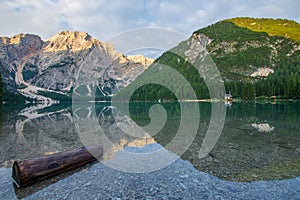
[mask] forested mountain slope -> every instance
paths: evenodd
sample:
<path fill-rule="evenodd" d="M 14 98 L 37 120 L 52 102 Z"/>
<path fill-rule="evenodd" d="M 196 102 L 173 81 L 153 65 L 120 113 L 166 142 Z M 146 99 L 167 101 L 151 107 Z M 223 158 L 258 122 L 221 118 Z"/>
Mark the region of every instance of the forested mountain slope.
<path fill-rule="evenodd" d="M 197 39 L 199 44 L 208 51 L 210 56 L 215 63 L 223 77 L 226 93 L 231 93 L 234 98 L 253 99 L 256 97 L 265 97 L 288 98 L 296 99 L 300 97 L 300 25 L 294 21 L 279 19 L 235 18 L 221 21 L 207 27 L 195 31 L 189 39 L 180 43 L 179 45 L 166 52 L 154 62 L 169 66 L 181 73 L 190 83 L 193 87 L 198 99 L 203 99 L 210 98 L 206 85 L 195 69 L 188 60 L 190 59 L 188 53 L 185 58 L 175 53 L 177 51 L 183 51 L 188 52 L 192 47 L 189 42 L 193 39 Z M 149 85 L 142 87 L 136 91 L 133 100 L 167 100 L 176 99 L 174 95 L 166 88 L 155 84 Z M 178 94 L 186 89 L 179 86 Z M 175 81 L 166 75 L 170 82 Z M 152 70 L 150 65 L 148 70 Z M 183 95 L 181 98 L 186 99 Z M 143 73 L 144 76 L 148 73 Z M 140 79 L 144 78 L 141 75 Z"/>

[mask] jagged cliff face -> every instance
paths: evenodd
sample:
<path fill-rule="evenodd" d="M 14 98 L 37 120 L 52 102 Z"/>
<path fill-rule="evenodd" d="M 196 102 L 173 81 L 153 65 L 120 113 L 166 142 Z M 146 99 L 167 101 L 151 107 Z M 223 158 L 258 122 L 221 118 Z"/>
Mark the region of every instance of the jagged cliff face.
<path fill-rule="evenodd" d="M 74 89 L 82 83 L 86 83 L 88 91 L 91 92 L 90 83 L 96 80 L 101 94 L 104 96 L 115 94 L 121 88 L 126 86 L 139 75 L 152 63 L 152 59 L 145 58 L 144 56 L 125 56 L 114 50 L 113 44 L 99 41 L 86 33 L 78 32 L 63 31 L 51 38 L 47 41 L 43 41 L 39 36 L 27 34 L 20 34 L 11 38 L 4 37 L 0 38 L 0 68 L 3 78 L 4 84 L 7 90 L 20 93 L 26 96 L 40 100 L 50 101 L 50 99 L 41 95 L 41 92 L 54 92 L 60 94 L 68 94 Z M 82 74 L 90 79 L 86 82 L 82 82 L 80 79 Z"/>
<path fill-rule="evenodd" d="M 144 72 L 145 69 L 152 64 L 153 60 L 148 58 L 146 58 L 142 55 L 130 56 L 119 55 L 106 67 L 104 71 L 102 76 L 99 79 L 100 90 L 104 96 L 105 95 L 115 94 L 120 90 L 128 85 Z"/>

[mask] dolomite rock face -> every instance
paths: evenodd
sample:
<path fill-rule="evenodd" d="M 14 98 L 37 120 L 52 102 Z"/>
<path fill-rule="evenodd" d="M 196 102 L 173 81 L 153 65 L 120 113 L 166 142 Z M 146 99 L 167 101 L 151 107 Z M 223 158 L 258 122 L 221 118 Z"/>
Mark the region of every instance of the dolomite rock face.
<path fill-rule="evenodd" d="M 153 60 L 145 57 L 141 55 L 133 56 L 126 56 L 122 55 L 118 57 L 104 70 L 104 73 L 102 77 L 100 77 L 99 81 L 101 89 L 100 91 L 102 91 L 104 95 L 114 94 L 131 83 L 131 82 L 135 80 L 135 78 L 142 74 L 149 65 L 152 64 Z"/>
<path fill-rule="evenodd" d="M 257 71 L 256 71 L 251 74 L 251 77 L 266 77 L 275 72 L 274 71 L 274 70 L 270 68 L 264 67 L 266 68 L 258 68 Z"/>
<path fill-rule="evenodd" d="M 185 51 L 184 54 L 191 63 L 194 63 L 197 57 L 204 57 L 208 54 L 207 50 L 207 46 L 212 40 L 203 34 L 193 34 L 191 38 L 187 41 L 187 45 L 189 46 L 188 50 Z"/>
<path fill-rule="evenodd" d="M 276 128 L 271 126 L 267 123 L 253 123 L 250 125 L 254 128 L 258 130 L 258 132 L 270 132 L 274 130 Z"/>
<path fill-rule="evenodd" d="M 20 34 L 10 38 L 5 37 L 0 38 L 0 69 L 5 88 L 15 93 L 20 93 L 31 98 L 44 101 L 48 101 L 51 99 L 42 95 L 47 92 L 62 94 L 67 94 L 80 85 L 85 84 L 90 94 L 92 88 L 98 87 L 102 96 L 113 95 L 120 89 L 127 86 L 131 82 L 147 68 L 153 61 L 140 55 L 136 56 L 126 56 L 114 50 L 113 44 L 99 41 L 88 34 L 83 32 L 79 32 L 63 31 L 46 41 L 43 41 L 38 35 L 24 34 Z"/>
<path fill-rule="evenodd" d="M 68 51 L 66 50 L 75 51 L 80 51 L 89 49 L 93 47 L 93 45 L 97 46 L 101 46 L 101 43 L 97 40 L 93 38 L 88 34 L 83 32 L 77 32 L 63 31 L 51 38 L 47 41 L 47 45 L 43 48 L 44 52 L 49 52 Z"/>

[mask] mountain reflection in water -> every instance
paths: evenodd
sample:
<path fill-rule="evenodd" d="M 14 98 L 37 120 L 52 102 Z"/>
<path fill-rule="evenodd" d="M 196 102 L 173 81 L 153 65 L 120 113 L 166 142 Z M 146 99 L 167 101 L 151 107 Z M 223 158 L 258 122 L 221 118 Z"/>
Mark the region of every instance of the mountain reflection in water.
<path fill-rule="evenodd" d="M 238 181 L 251 181 L 264 180 L 287 179 L 300 176 L 300 135 L 299 130 L 300 102 L 276 102 L 276 104 L 247 102 L 249 103 L 234 103 L 229 107 L 225 107 L 224 103 L 217 103 L 227 109 L 226 121 L 221 136 L 211 152 L 205 158 L 199 159 L 199 151 L 209 125 L 211 114 L 211 103 L 198 103 L 200 111 L 200 123 L 196 137 L 190 146 L 180 158 L 190 161 L 198 170 L 206 172 L 225 180 Z M 73 114 L 72 104 L 60 104 L 49 107 L 33 107 L 18 109 L 6 106 L 2 107 L 0 142 L 0 166 L 10 167 L 13 160 L 26 158 L 73 149 L 83 145 L 75 127 L 74 119 L 77 117 L 89 120 L 97 120 L 103 132 L 111 143 L 106 149 L 103 160 L 114 160 L 117 153 L 124 151 L 129 151 L 142 153 L 148 151 L 154 151 L 167 145 L 176 134 L 180 123 L 180 103 L 163 103 L 167 115 L 167 119 L 162 129 L 156 135 L 150 135 L 146 132 L 132 133 L 133 135 L 124 134 L 119 127 L 123 122 L 123 127 L 140 126 L 145 126 L 151 122 L 148 113 L 153 103 L 130 103 L 130 117 L 121 113 L 122 108 L 114 108 L 105 103 L 96 104 L 94 109 L 77 109 Z M 184 106 L 194 105 L 196 103 L 185 103 Z M 119 112 L 119 115 L 112 115 L 112 112 Z"/>

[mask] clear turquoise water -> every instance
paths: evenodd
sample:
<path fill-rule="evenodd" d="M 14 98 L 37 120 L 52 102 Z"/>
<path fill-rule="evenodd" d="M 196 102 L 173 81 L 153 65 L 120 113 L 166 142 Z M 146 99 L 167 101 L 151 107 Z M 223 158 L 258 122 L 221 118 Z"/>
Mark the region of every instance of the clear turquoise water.
<path fill-rule="evenodd" d="M 234 103 L 230 106 L 226 106 L 223 102 L 217 103 L 219 108 L 226 110 L 226 117 L 224 126 L 221 134 L 213 148 L 208 155 L 203 158 L 199 158 L 199 151 L 207 132 L 211 116 L 212 103 L 183 103 L 187 109 L 199 106 L 200 112 L 200 119 L 197 133 L 189 147 L 180 157 L 190 162 L 200 171 L 206 172 L 225 180 L 240 181 L 288 179 L 299 176 L 300 144 L 300 102 L 281 102 L 252 102 Z M 103 159 L 108 160 L 114 160 L 117 154 L 123 151 L 144 153 L 154 151 L 158 148 L 165 148 L 172 152 L 172 148 L 166 146 L 175 138 L 181 119 L 181 109 L 179 103 L 165 103 L 160 105 L 164 107 L 167 117 L 164 126 L 158 129 L 158 133 L 145 136 L 137 132 L 133 132 L 129 135 L 120 129 L 120 123 L 130 128 L 130 123 L 143 127 L 150 123 L 149 110 L 154 103 L 130 103 L 130 117 L 122 114 L 122 105 L 118 108 L 113 108 L 107 103 L 98 103 L 89 111 L 90 105 L 80 105 L 62 104 L 49 107 L 23 107 L 4 105 L 1 110 L 0 155 L 0 166 L 9 168 L 14 160 L 27 158 L 71 149 L 82 146 L 84 143 L 77 127 L 80 119 L 97 122 L 104 134 L 111 143 Z M 191 115 L 185 117 L 192 122 L 197 118 L 190 109 Z M 189 129 L 186 129 L 188 135 Z"/>

